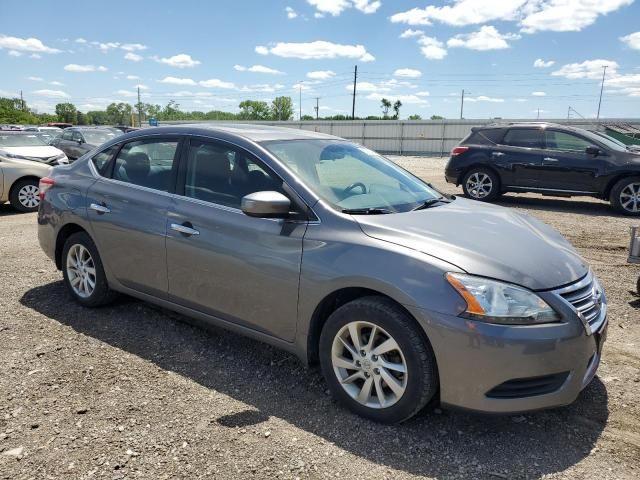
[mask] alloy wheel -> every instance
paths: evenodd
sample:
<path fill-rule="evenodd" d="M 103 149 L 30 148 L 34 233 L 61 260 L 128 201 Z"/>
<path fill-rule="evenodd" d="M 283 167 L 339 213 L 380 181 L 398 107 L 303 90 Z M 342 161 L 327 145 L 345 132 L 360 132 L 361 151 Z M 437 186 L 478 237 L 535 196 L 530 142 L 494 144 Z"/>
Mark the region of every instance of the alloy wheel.
<path fill-rule="evenodd" d="M 66 264 L 67 274 L 70 286 L 77 295 L 82 298 L 86 298 L 90 297 L 94 290 L 96 285 L 96 270 L 94 261 L 88 249 L 80 244 L 75 244 L 68 251 Z"/>
<path fill-rule="evenodd" d="M 23 186 L 18 192 L 18 200 L 22 206 L 29 209 L 37 207 L 39 204 L 39 188 L 34 185 L 29 184 Z"/>
<path fill-rule="evenodd" d="M 630 183 L 623 188 L 619 195 L 620 204 L 624 210 L 634 213 L 640 213 L 640 183 Z"/>
<path fill-rule="evenodd" d="M 362 405 L 372 408 L 386 408 L 392 406 L 400 400 L 405 392 L 408 378 L 407 365 L 404 354 L 396 341 L 390 334 L 380 327 L 372 323 L 363 321 L 353 321 L 341 328 L 334 338 L 332 346 L 331 359 L 334 372 L 340 384 L 350 397 Z"/>
<path fill-rule="evenodd" d="M 487 197 L 491 192 L 493 187 L 493 183 L 491 179 L 487 174 L 480 172 L 476 172 L 470 176 L 467 180 L 466 185 L 467 190 L 472 197 L 477 199 L 481 199 Z"/>

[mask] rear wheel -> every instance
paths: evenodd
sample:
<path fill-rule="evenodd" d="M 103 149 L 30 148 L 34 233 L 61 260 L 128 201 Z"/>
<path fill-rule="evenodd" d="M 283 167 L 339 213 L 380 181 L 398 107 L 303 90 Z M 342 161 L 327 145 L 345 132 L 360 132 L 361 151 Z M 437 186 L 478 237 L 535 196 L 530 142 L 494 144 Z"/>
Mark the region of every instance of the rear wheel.
<path fill-rule="evenodd" d="M 65 242 L 62 253 L 64 281 L 69 291 L 76 301 L 84 306 L 91 307 L 101 306 L 111 302 L 116 296 L 115 292 L 109 289 L 101 260 L 94 243 L 90 237 L 85 232 L 79 232 L 70 236 Z"/>
<path fill-rule="evenodd" d="M 482 201 L 491 201 L 497 198 L 500 194 L 500 181 L 497 175 L 491 170 L 483 168 L 473 168 L 467 172 L 463 178 L 462 184 L 465 195 L 469 198 Z"/>
<path fill-rule="evenodd" d="M 34 179 L 24 179 L 15 183 L 10 192 L 10 203 L 12 207 L 22 212 L 32 212 L 37 211 L 40 204 L 38 180 Z"/>
<path fill-rule="evenodd" d="M 321 333 L 319 353 L 323 374 L 332 393 L 337 400 L 359 415 L 384 423 L 394 423 L 406 420 L 421 410 L 436 394 L 438 384 L 436 363 L 431 347 L 411 317 L 394 303 L 384 298 L 371 296 L 356 300 L 342 306 L 329 317 Z"/>
<path fill-rule="evenodd" d="M 620 180 L 612 188 L 610 196 L 610 201 L 613 207 L 621 213 L 626 215 L 635 216 L 640 216 L 640 177 L 633 177 Z"/>

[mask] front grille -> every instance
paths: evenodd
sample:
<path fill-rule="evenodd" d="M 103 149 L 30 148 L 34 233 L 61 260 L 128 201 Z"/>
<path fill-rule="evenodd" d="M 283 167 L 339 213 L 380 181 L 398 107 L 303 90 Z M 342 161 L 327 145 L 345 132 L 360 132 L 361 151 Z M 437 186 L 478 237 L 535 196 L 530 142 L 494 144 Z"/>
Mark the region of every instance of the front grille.
<path fill-rule="evenodd" d="M 590 271 L 583 279 L 573 284 L 555 291 L 556 293 L 572 306 L 582 321 L 589 326 L 591 331 L 594 331 L 596 326 L 601 322 L 604 305 L 604 292 Z"/>
<path fill-rule="evenodd" d="M 505 399 L 522 398 L 546 394 L 554 392 L 560 388 L 568 376 L 569 372 L 563 372 L 555 374 L 535 377 L 513 379 L 505 382 L 493 388 L 485 394 L 490 398 Z"/>

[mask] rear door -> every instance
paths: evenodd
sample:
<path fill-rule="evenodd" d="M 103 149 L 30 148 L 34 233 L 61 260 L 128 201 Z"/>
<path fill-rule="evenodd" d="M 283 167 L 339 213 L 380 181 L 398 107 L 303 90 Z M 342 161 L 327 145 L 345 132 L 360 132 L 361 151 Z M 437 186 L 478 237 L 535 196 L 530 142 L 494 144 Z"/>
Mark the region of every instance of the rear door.
<path fill-rule="evenodd" d="M 220 141 L 191 139 L 190 146 L 181 166 L 176 198 L 168 214 L 167 249 L 170 300 L 188 307 L 291 342 L 295 335 L 299 281 L 302 253 L 302 240 L 307 227 L 307 221 L 248 217 L 240 209 L 240 202 L 244 195 L 258 191 L 278 191 L 285 194 L 282 180 L 260 160 L 241 148 Z"/>
<path fill-rule="evenodd" d="M 116 152 L 110 152 L 116 157 L 105 164 L 105 158 L 98 154 L 92 158 L 96 169 L 103 173 L 87 192 L 89 213 L 94 234 L 102 259 L 118 282 L 126 287 L 162 298 L 167 296 L 166 232 L 167 214 L 175 185 L 177 159 L 181 144 L 181 136 L 153 136 L 127 142 Z"/>
<path fill-rule="evenodd" d="M 515 127 L 508 129 L 503 138 L 501 147 L 492 153 L 493 162 L 501 168 L 503 187 L 538 187 L 538 172 L 542 165 L 543 153 L 542 129 L 534 127 Z"/>
<path fill-rule="evenodd" d="M 553 128 L 547 128 L 544 133 L 545 145 L 546 147 L 542 165 L 539 171 L 539 183 L 542 188 L 558 190 L 564 190 L 584 192 L 598 192 L 597 177 L 605 172 L 608 154 L 602 147 L 576 133 L 558 130 Z M 596 156 L 586 152 L 587 147 L 593 147 L 598 149 L 603 153 Z"/>

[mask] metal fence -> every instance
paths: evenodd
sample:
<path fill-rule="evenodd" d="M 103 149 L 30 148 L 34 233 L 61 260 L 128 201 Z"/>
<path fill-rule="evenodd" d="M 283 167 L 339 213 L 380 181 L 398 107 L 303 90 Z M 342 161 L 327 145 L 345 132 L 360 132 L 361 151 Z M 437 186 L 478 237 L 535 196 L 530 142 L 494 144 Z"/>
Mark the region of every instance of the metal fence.
<path fill-rule="evenodd" d="M 296 128 L 330 134 L 357 142 L 381 153 L 403 155 L 446 155 L 463 138 L 470 132 L 471 128 L 497 122 L 496 120 L 448 120 L 410 121 L 379 120 L 333 121 L 295 121 L 279 122 L 275 121 L 243 122 Z M 566 119 L 545 120 L 545 121 L 591 129 L 598 129 L 599 125 L 590 120 Z M 640 119 L 607 119 L 601 121 L 601 124 L 625 123 L 640 127 Z M 175 122 L 166 121 L 161 124 L 196 123 L 213 123 L 185 121 Z M 509 119 L 508 122 L 531 122 L 531 119 L 521 120 Z M 508 121 L 500 120 L 501 124 Z"/>

